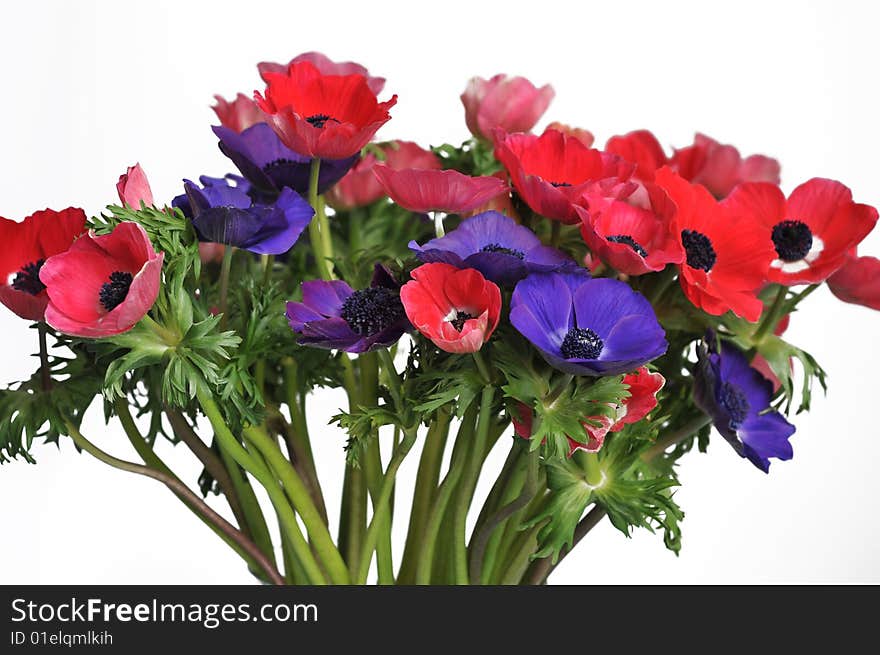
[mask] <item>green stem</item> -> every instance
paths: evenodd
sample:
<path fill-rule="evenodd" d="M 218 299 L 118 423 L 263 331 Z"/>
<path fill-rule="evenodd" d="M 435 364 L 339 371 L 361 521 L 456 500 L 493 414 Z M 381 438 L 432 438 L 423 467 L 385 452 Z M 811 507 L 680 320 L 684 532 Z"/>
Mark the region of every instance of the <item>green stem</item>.
<path fill-rule="evenodd" d="M 502 556 L 503 547 L 506 542 L 505 537 L 508 533 L 513 534 L 522 521 L 522 517 L 525 511 L 525 507 L 521 507 L 511 514 L 490 536 L 483 559 L 482 572 L 479 584 L 487 584 L 495 578 L 496 569 Z M 523 466 L 518 466 L 512 473 L 500 501 L 501 507 L 519 498 L 525 486 L 528 473 L 527 463 L 520 459 Z"/>
<path fill-rule="evenodd" d="M 558 220 L 553 220 L 551 228 L 551 246 L 555 248 L 559 246 L 560 239 L 561 235 L 561 224 Z"/>
<path fill-rule="evenodd" d="M 325 229 L 326 217 L 323 210 L 323 203 L 319 201 L 318 187 L 321 159 L 313 159 L 311 162 L 308 193 L 308 201 L 315 211 L 315 215 L 309 225 L 309 235 L 320 278 L 331 281 L 334 277 L 330 260 L 332 253 L 327 251 L 326 247 L 329 241 L 321 232 Z"/>
<path fill-rule="evenodd" d="M 416 571 L 416 585 L 426 585 L 431 583 L 432 571 L 435 565 L 435 551 L 442 524 L 448 507 L 464 469 L 462 460 L 466 457 L 469 447 L 469 441 L 473 433 L 477 407 L 472 404 L 465 413 L 457 434 L 449 468 L 445 477 L 435 497 L 425 528 L 425 533 L 422 543 Z"/>
<path fill-rule="evenodd" d="M 691 436 L 707 425 L 711 422 L 711 418 L 704 414 L 700 414 L 678 429 L 670 432 L 659 439 L 648 449 L 642 453 L 641 458 L 643 462 L 649 462 L 662 454 L 669 448 L 678 444 Z"/>
<path fill-rule="evenodd" d="M 373 551 L 375 548 L 378 536 L 378 531 L 384 520 L 390 520 L 390 499 L 396 477 L 397 471 L 416 440 L 417 434 L 417 426 L 405 431 L 403 440 L 395 450 L 384 476 L 376 510 L 371 521 L 362 547 L 358 574 L 355 579 L 356 584 L 365 584 Z"/>
<path fill-rule="evenodd" d="M 529 560 L 536 547 L 536 536 L 541 526 L 536 526 L 530 529 L 522 531 L 513 543 L 510 549 L 510 555 L 505 563 L 502 576 L 499 582 L 502 585 L 515 585 L 519 583 L 528 565 Z"/>
<path fill-rule="evenodd" d="M 486 548 L 491 537 L 496 528 L 530 502 L 537 491 L 539 466 L 539 452 L 535 450 L 527 455 L 527 473 L 526 482 L 520 495 L 512 501 L 501 508 L 485 522 L 472 538 L 470 548 L 470 557 L 469 576 L 473 584 L 480 584 L 483 577 L 483 564 Z"/>
<path fill-rule="evenodd" d="M 235 249 L 234 247 L 227 245 L 225 249 L 221 266 L 220 277 L 219 302 L 218 310 L 221 315 L 219 327 L 221 331 L 225 329 L 228 323 L 228 300 L 229 282 L 231 269 L 232 259 Z"/>
<path fill-rule="evenodd" d="M 466 520 L 483 461 L 483 455 L 488 437 L 489 428 L 492 421 L 492 408 L 495 390 L 494 386 L 485 386 L 482 393 L 475 438 L 469 459 L 466 463 L 466 471 L 458 491 L 454 516 L 454 530 L 455 538 L 453 552 L 456 584 L 468 585 L 468 573 L 466 535 Z"/>
<path fill-rule="evenodd" d="M 47 335 L 47 326 L 45 322 L 41 321 L 37 323 L 39 351 L 41 384 L 41 389 L 45 392 L 51 391 L 52 386 L 51 375 L 51 371 L 48 358 Z"/>
<path fill-rule="evenodd" d="M 151 329 L 167 346 L 176 346 L 180 341 L 180 335 L 179 335 L 160 324 L 147 314 L 145 314 L 141 320 L 141 322 Z"/>
<path fill-rule="evenodd" d="M 550 574 L 582 539 L 597 525 L 606 514 L 606 509 L 596 504 L 576 526 L 571 547 L 563 548 L 554 564 L 551 557 L 542 558 L 534 561 L 527 570 L 522 579 L 526 584 L 535 585 L 545 584 Z"/>
<path fill-rule="evenodd" d="M 298 524 L 293 510 L 287 501 L 284 491 L 280 488 L 271 472 L 264 468 L 246 451 L 227 427 L 225 421 L 210 392 L 200 386 L 197 390 L 197 397 L 201 406 L 213 427 L 221 448 L 227 450 L 239 465 L 255 477 L 266 490 L 279 518 L 282 528 L 290 542 L 293 551 L 306 573 L 308 580 L 311 584 L 322 584 L 326 582 L 323 573 L 303 536 Z"/>
<path fill-rule="evenodd" d="M 250 426 L 243 429 L 246 440 L 256 446 L 257 450 L 265 459 L 269 467 L 281 481 L 284 490 L 306 527 L 310 538 L 321 562 L 326 566 L 332 582 L 336 584 L 348 584 L 349 580 L 348 571 L 344 561 L 336 547 L 320 513 L 313 503 L 306 486 L 290 462 L 285 458 L 275 442 L 258 426 Z"/>
<path fill-rule="evenodd" d="M 436 238 L 441 238 L 445 236 L 444 217 L 444 213 L 441 211 L 433 211 L 433 218 L 435 230 L 435 234 Z"/>
<path fill-rule="evenodd" d="M 255 494 L 252 486 L 240 466 L 225 448 L 218 448 L 224 467 L 228 473 L 234 490 L 241 503 L 241 507 L 245 517 L 248 531 L 263 552 L 274 558 L 274 548 L 263 511 Z M 217 439 L 215 431 L 215 440 Z"/>
<path fill-rule="evenodd" d="M 324 523 L 328 525 L 328 520 L 325 503 L 321 489 L 317 482 L 316 475 L 307 465 L 305 453 L 299 450 L 300 444 L 294 437 L 294 429 L 289 425 L 277 409 L 271 407 L 266 422 L 266 428 L 273 434 L 277 434 L 283 439 L 288 455 L 288 459 L 294 467 L 306 486 L 313 501 L 321 516 Z"/>
<path fill-rule="evenodd" d="M 394 364 L 392 355 L 388 349 L 379 349 L 377 352 L 388 382 L 389 389 L 395 403 L 395 407 L 398 411 L 402 411 L 402 382 Z"/>
<path fill-rule="evenodd" d="M 171 425 L 173 433 L 178 440 L 184 443 L 200 462 L 208 473 L 214 479 L 227 502 L 241 530 L 251 537 L 247 519 L 235 490 L 232 480 L 220 457 L 200 439 L 188 422 L 180 412 L 167 407 L 164 411 Z M 128 412 L 128 408 L 123 399 L 121 403 Z M 272 556 L 271 551 L 268 556 Z"/>
<path fill-rule="evenodd" d="M 424 541 L 425 530 L 432 501 L 435 496 L 451 419 L 451 412 L 448 407 L 442 407 L 436 414 L 427 434 L 418 469 L 406 541 L 398 580 L 399 584 L 411 584 L 414 580 L 418 554 Z"/>
<path fill-rule="evenodd" d="M 490 372 L 485 359 L 483 356 L 481 351 L 476 351 L 472 354 L 478 370 L 478 371 L 483 379 L 484 384 L 487 385 L 491 384 L 493 377 Z"/>
<path fill-rule="evenodd" d="M 271 280 L 274 259 L 274 255 L 264 255 L 261 256 L 261 263 L 263 276 L 262 280 L 264 288 L 268 286 Z"/>
<path fill-rule="evenodd" d="M 769 309 L 765 311 L 763 318 L 753 335 L 753 343 L 760 344 L 768 334 L 772 333 L 780 319 L 784 308 L 788 290 L 787 286 L 780 285 Z"/>
<path fill-rule="evenodd" d="M 246 561 L 250 560 L 262 570 L 273 584 L 282 585 L 286 582 L 274 565 L 258 547 L 208 505 L 168 470 L 167 466 L 155 457 L 164 470 L 159 470 L 113 457 L 86 439 L 70 421 L 66 421 L 67 430 L 76 445 L 100 461 L 117 469 L 149 477 L 163 483 L 206 523 L 222 536 Z M 138 434 L 138 440 L 146 444 Z"/>
<path fill-rule="evenodd" d="M 393 489 L 390 501 L 392 509 L 387 518 L 378 529 L 379 533 L 376 549 L 378 584 L 387 585 L 395 584 L 391 531 L 393 514 Z M 364 464 L 365 481 L 373 504 L 373 513 L 377 511 L 383 476 L 378 429 L 374 429 L 365 453 Z M 375 406 L 378 402 L 378 359 L 374 352 L 360 354 L 358 358 L 358 369 L 360 373 L 360 389 L 362 402 L 368 406 Z"/>
<path fill-rule="evenodd" d="M 290 356 L 283 360 L 282 365 L 284 381 L 285 398 L 291 417 L 292 424 L 290 432 L 291 446 L 307 472 L 317 493 L 321 497 L 323 505 L 323 495 L 315 464 L 311 446 L 306 418 L 299 398 L 298 367 L 295 360 Z"/>

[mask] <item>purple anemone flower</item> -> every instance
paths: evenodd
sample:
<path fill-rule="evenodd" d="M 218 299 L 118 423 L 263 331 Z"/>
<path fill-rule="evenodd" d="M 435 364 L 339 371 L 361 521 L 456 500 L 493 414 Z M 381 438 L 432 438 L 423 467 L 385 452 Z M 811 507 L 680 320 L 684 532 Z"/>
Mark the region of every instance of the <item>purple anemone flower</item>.
<path fill-rule="evenodd" d="M 543 245 L 539 239 L 532 231 L 497 211 L 488 211 L 464 220 L 457 228 L 443 237 L 433 239 L 420 247 L 414 240 L 408 245 L 423 263 L 442 262 L 461 268 L 473 268 L 479 271 L 488 279 L 498 284 L 513 284 L 533 272 L 550 272 L 574 265 L 574 261 L 557 249 Z"/>
<path fill-rule="evenodd" d="M 261 194 L 260 200 L 273 201 L 284 187 L 288 187 L 302 194 L 307 193 L 309 182 L 311 159 L 285 147 L 272 128 L 267 123 L 258 123 L 238 133 L 226 127 L 216 126 L 212 128 L 216 136 L 220 139 L 219 148 L 236 166 L 242 174 Z M 319 171 L 318 192 L 322 193 L 342 178 L 360 157 L 358 153 L 351 157 L 339 160 L 322 160 Z"/>
<path fill-rule="evenodd" d="M 342 280 L 315 280 L 302 282 L 303 302 L 288 302 L 286 314 L 291 327 L 299 336 L 298 342 L 302 345 L 358 353 L 387 347 L 396 343 L 405 332 L 411 329 L 399 296 L 400 285 L 385 267 L 377 265 L 370 288 L 354 290 Z"/>
<path fill-rule="evenodd" d="M 612 279 L 594 279 L 584 272 L 533 273 L 517 284 L 511 299 L 510 320 L 514 327 L 536 347 L 550 365 L 566 373 L 592 376 L 615 375 L 630 372 L 665 353 L 668 345 L 650 303 L 625 283 Z"/>
<path fill-rule="evenodd" d="M 710 334 L 700 350 L 698 366 L 695 373 L 694 396 L 695 403 L 711 417 L 715 427 L 741 457 L 746 458 L 765 473 L 769 471 L 771 456 L 780 460 L 790 460 L 794 454 L 789 440 L 796 428 L 778 411 L 768 411 L 772 395 L 772 384 L 758 371 L 750 366 L 744 354 L 733 345 L 723 341 L 719 352 L 714 334 Z"/>
<path fill-rule="evenodd" d="M 248 250 L 255 253 L 277 255 L 285 253 L 293 246 L 314 215 L 314 209 L 298 194 L 289 188 L 283 189 L 273 204 L 256 204 L 248 194 L 246 186 L 231 185 L 229 179 L 201 178 L 210 183 L 201 188 L 185 179 L 185 188 L 192 212 L 192 222 L 201 241 L 219 243 Z"/>
<path fill-rule="evenodd" d="M 251 196 L 252 191 L 250 183 L 244 178 L 240 176 L 232 174 L 228 174 L 222 178 L 218 178 L 205 175 L 199 176 L 199 183 L 205 188 L 215 186 L 234 186 L 245 193 Z M 174 197 L 171 202 L 171 206 L 181 210 L 185 217 L 193 219 L 193 211 L 190 199 L 185 192 Z"/>

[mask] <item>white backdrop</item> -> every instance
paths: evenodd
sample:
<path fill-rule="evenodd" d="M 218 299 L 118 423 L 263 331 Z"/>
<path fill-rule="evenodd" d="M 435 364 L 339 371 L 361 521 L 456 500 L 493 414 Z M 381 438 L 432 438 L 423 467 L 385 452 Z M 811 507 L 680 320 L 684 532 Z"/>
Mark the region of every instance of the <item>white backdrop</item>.
<path fill-rule="evenodd" d="M 302 51 L 319 50 L 338 60 L 355 60 L 388 79 L 385 96 L 396 92 L 400 99 L 380 137 L 414 139 L 423 144 L 458 143 L 467 136 L 459 96 L 470 76 L 507 72 L 554 85 L 557 95 L 543 122 L 558 120 L 593 130 L 600 146 L 608 136 L 643 127 L 652 129 L 665 145 L 687 145 L 696 129 L 738 146 L 743 154 L 764 153 L 781 159 L 785 191 L 814 175 L 839 179 L 852 188 L 856 201 L 880 205 L 878 168 L 880 83 L 876 70 L 877 9 L 864 2 L 738 2 L 734 4 L 695 2 L 342 2 L 30 2 L 5 13 L 0 29 L 0 121 L 4 141 L 0 167 L 0 215 L 19 220 L 38 208 L 80 206 L 92 215 L 116 199 L 114 183 L 126 166 L 140 160 L 160 201 L 178 193 L 181 178 L 230 171 L 208 126 L 216 122 L 209 108 L 214 92 L 228 97 L 260 87 L 254 64 L 263 60 L 285 61 Z M 774 464 L 766 477 L 715 437 L 707 455 L 691 454 L 681 466 L 684 546 L 679 559 L 665 550 L 659 536 L 640 531 L 629 541 L 605 522 L 555 573 L 556 583 L 658 583 L 880 582 L 880 499 L 874 481 L 880 457 L 876 409 L 879 313 L 838 302 L 823 287 L 792 320 L 789 339 L 812 352 L 830 373 L 830 393 L 816 399 L 811 415 L 796 417 L 795 460 Z M 17 462 L 0 467 L 0 583 L 251 583 L 237 557 L 157 483 L 109 469 L 64 444 L 34 448 L 38 466 Z M 323 425 L 343 399 L 326 393 L 311 422 L 329 506 L 338 508 L 343 437 Z M 24 322 L 0 307 L 0 383 L 27 377 L 34 366 L 35 336 Z M 117 428 L 105 428 L 97 406 L 84 423 L 83 432 L 117 456 L 136 458 Z M 192 481 L 199 471 L 183 452 L 161 444 L 158 452 Z M 412 482 L 417 462 L 415 451 L 400 473 L 404 485 Z M 868 237 L 861 251 L 880 254 L 880 231 Z"/>

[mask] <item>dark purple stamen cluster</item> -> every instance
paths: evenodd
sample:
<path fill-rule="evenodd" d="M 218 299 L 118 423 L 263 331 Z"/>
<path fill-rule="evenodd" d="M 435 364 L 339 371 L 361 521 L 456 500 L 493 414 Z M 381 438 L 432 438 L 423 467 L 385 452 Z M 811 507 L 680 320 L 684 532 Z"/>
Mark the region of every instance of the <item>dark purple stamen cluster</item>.
<path fill-rule="evenodd" d="M 564 339 L 560 350 L 562 355 L 567 359 L 597 359 L 601 353 L 604 346 L 603 340 L 591 329 L 587 328 L 571 327 Z"/>
<path fill-rule="evenodd" d="M 632 250 L 644 258 L 647 257 L 647 252 L 634 238 L 628 235 L 614 235 L 606 237 L 606 240 L 610 242 L 628 245 Z"/>
<path fill-rule="evenodd" d="M 688 265 L 693 268 L 702 270 L 708 273 L 714 266 L 717 258 L 715 251 L 709 238 L 705 235 L 697 231 L 684 229 L 681 233 L 682 243 L 686 252 L 686 260 Z"/>
<path fill-rule="evenodd" d="M 466 312 L 458 311 L 454 319 L 450 322 L 457 331 L 461 332 L 463 328 L 466 321 L 475 318 L 474 316 Z"/>
<path fill-rule="evenodd" d="M 404 314 L 404 309 L 398 293 L 393 290 L 382 287 L 373 287 L 353 292 L 342 304 L 341 316 L 355 333 L 362 336 L 368 336 L 377 334 L 401 320 Z"/>
<path fill-rule="evenodd" d="M 745 421 L 748 416 L 749 408 L 749 402 L 744 392 L 738 387 L 728 382 L 724 382 L 721 388 L 720 399 L 720 403 L 730 416 L 730 424 L 731 428 L 736 429 Z"/>
<path fill-rule="evenodd" d="M 811 230 L 805 223 L 795 220 L 784 220 L 773 227 L 771 237 L 778 255 L 783 261 L 792 262 L 801 260 L 808 254 L 813 244 L 813 236 Z"/>
<path fill-rule="evenodd" d="M 520 250 L 512 249 L 502 246 L 497 243 L 491 243 L 481 247 L 481 252 L 501 253 L 515 257 L 520 260 L 525 260 L 525 253 Z"/>
<path fill-rule="evenodd" d="M 133 275 L 127 272 L 115 271 L 109 277 L 110 281 L 103 284 L 99 292 L 99 297 L 101 304 L 108 312 L 111 311 L 124 301 L 128 293 L 131 284 L 133 280 Z"/>
<path fill-rule="evenodd" d="M 329 121 L 339 123 L 340 121 L 328 115 L 324 114 L 316 114 L 306 118 L 305 120 L 314 126 L 320 129 L 324 128 L 325 124 Z"/>
<path fill-rule="evenodd" d="M 571 183 L 565 182 L 550 182 L 550 184 L 554 187 L 571 187 L 572 185 Z"/>
<path fill-rule="evenodd" d="M 25 265 L 17 272 L 12 282 L 12 287 L 16 290 L 24 292 L 35 296 L 42 292 L 46 287 L 41 281 L 39 277 L 39 272 L 45 261 L 43 258 Z"/>

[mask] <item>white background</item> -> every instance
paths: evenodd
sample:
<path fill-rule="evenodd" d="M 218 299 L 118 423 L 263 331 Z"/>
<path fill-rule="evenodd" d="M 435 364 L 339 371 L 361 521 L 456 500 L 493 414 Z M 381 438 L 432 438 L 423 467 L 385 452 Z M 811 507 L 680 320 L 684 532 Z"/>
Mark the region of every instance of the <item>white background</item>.
<path fill-rule="evenodd" d="M 814 175 L 839 179 L 852 188 L 857 201 L 880 206 L 877 52 L 878 10 L 866 2 L 478 2 L 251 2 L 27 2 L 5 12 L 0 28 L 0 124 L 4 133 L 0 172 L 0 215 L 19 220 L 38 208 L 80 206 L 92 215 L 116 199 L 114 184 L 127 165 L 141 161 L 161 202 L 178 193 L 181 178 L 230 171 L 210 131 L 212 94 L 232 95 L 260 88 L 255 64 L 261 60 L 284 61 L 303 51 L 320 50 L 337 60 L 356 60 L 389 80 L 383 97 L 396 92 L 400 99 L 380 136 L 437 144 L 467 137 L 459 95 L 470 76 L 504 72 L 555 85 L 557 96 L 543 122 L 558 120 L 593 130 L 600 146 L 609 135 L 650 127 L 665 145 L 687 145 L 696 129 L 739 147 L 744 154 L 762 152 L 781 159 L 785 191 Z M 816 400 L 812 414 L 796 417 L 795 460 L 774 464 L 766 477 L 716 438 L 706 455 L 691 454 L 681 466 L 684 548 L 679 559 L 664 550 L 660 537 L 641 531 L 630 541 L 604 522 L 556 572 L 556 583 L 655 583 L 880 582 L 880 501 L 875 480 L 880 456 L 877 421 L 878 313 L 838 302 L 823 287 L 793 319 L 788 338 L 811 351 L 830 373 L 830 393 Z M 110 470 L 65 443 L 34 448 L 38 466 L 17 462 L 0 468 L 0 583 L 248 583 L 252 580 L 236 556 L 157 483 Z M 34 366 L 35 336 L 26 323 L 0 307 L 0 383 L 27 377 Z M 337 512 L 343 436 L 322 425 L 343 399 L 326 393 L 311 420 L 329 505 Z M 98 410 L 86 419 L 83 432 L 119 457 L 136 458 L 117 426 L 104 427 Z M 198 471 L 185 452 L 160 444 L 159 453 L 191 481 Z M 416 451 L 401 471 L 403 485 L 414 479 Z M 880 254 L 880 233 L 868 237 L 861 251 Z"/>

